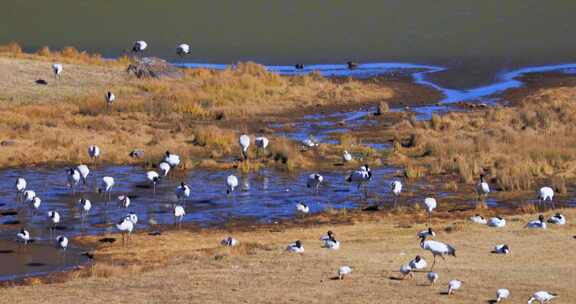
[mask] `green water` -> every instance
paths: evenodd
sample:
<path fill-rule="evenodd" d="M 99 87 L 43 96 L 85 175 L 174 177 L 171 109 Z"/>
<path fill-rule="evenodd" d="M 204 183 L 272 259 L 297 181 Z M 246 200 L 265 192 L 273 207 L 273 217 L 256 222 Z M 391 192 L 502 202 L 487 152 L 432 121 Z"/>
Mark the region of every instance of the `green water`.
<path fill-rule="evenodd" d="M 436 64 L 453 68 L 445 78 L 453 86 L 465 86 L 485 81 L 497 72 L 522 66 L 575 61 L 576 40 L 571 38 L 576 21 L 572 14 L 576 11 L 576 0 L 539 1 L 527 0 L 505 0 L 463 1 L 459 0 L 415 1 L 403 0 L 328 1 L 312 0 L 275 1 L 246 0 L 242 1 L 133 0 L 2 0 L 0 7 L 0 43 L 18 40 L 29 50 L 45 45 L 60 47 L 70 45 L 111 56 L 118 55 L 135 40 L 143 39 L 149 42 L 149 53 L 175 60 L 174 47 L 181 42 L 192 44 L 193 54 L 186 60 L 198 62 L 229 63 L 244 60 L 252 60 L 269 64 L 318 63 L 334 63 L 352 60 L 361 62 L 376 61 L 395 61 Z"/>

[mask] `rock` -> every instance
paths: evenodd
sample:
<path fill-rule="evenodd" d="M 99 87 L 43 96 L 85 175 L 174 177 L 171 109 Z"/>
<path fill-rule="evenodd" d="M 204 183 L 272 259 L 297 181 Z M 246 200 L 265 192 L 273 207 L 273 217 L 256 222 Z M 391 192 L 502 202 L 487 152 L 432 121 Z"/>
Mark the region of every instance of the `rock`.
<path fill-rule="evenodd" d="M 162 59 L 153 57 L 147 57 L 139 59 L 135 59 L 135 63 L 129 65 L 126 72 L 134 74 L 138 78 L 182 78 L 183 74 L 181 70 L 175 66 Z"/>

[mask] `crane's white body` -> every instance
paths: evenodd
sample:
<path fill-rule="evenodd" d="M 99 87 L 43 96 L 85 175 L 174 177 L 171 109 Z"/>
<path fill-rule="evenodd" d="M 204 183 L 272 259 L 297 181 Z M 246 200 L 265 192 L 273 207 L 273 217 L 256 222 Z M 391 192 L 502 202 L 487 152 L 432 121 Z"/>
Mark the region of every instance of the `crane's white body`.
<path fill-rule="evenodd" d="M 401 182 L 397 180 L 396 180 L 391 183 L 391 189 L 392 193 L 394 196 L 398 196 L 401 194 L 403 186 Z"/>
<path fill-rule="evenodd" d="M 431 271 L 427 273 L 427 278 L 431 285 L 434 285 L 437 280 L 438 280 L 439 276 L 436 272 L 433 272 Z"/>
<path fill-rule="evenodd" d="M 90 170 L 88 166 L 83 164 L 81 164 L 77 166 L 76 169 L 79 173 L 83 184 L 85 184 L 87 183 L 87 179 L 90 173 Z"/>
<path fill-rule="evenodd" d="M 492 217 L 494 218 L 490 218 L 487 223 L 488 226 L 498 228 L 502 228 L 506 226 L 506 221 L 504 218 L 500 217 Z"/>
<path fill-rule="evenodd" d="M 171 168 L 179 166 L 180 162 L 181 162 L 180 157 L 179 155 L 170 153 L 169 151 L 166 151 L 165 156 L 163 161 L 169 164 Z"/>
<path fill-rule="evenodd" d="M 556 294 L 548 292 L 549 291 L 537 291 L 539 292 L 535 292 L 530 298 L 529 297 L 528 304 L 530 304 L 534 301 L 537 301 L 541 304 L 546 303 L 550 301 L 557 296 Z"/>
<path fill-rule="evenodd" d="M 100 156 L 101 152 L 100 148 L 99 147 L 95 145 L 90 145 L 88 149 L 88 153 L 89 157 L 93 159 L 97 159 Z"/>
<path fill-rule="evenodd" d="M 474 223 L 485 225 L 489 222 L 482 216 L 478 214 L 475 215 L 470 217 L 469 219 Z"/>
<path fill-rule="evenodd" d="M 171 169 L 171 167 L 169 163 L 162 161 L 158 166 L 161 171 L 163 176 L 167 176 Z"/>
<path fill-rule="evenodd" d="M 318 173 L 312 173 L 314 174 L 310 174 L 307 179 L 307 187 L 309 188 L 313 188 L 316 190 L 318 189 L 321 184 L 324 180 L 324 177 Z"/>
<path fill-rule="evenodd" d="M 504 244 L 497 244 L 494 249 L 494 253 L 503 254 L 507 254 L 511 253 L 511 251 L 508 245 Z"/>
<path fill-rule="evenodd" d="M 298 253 L 302 253 L 304 252 L 304 248 L 300 241 L 295 241 L 297 242 L 292 243 L 287 246 L 287 251 L 289 252 Z"/>
<path fill-rule="evenodd" d="M 189 55 L 190 53 L 190 49 L 191 49 L 189 44 L 183 43 L 181 44 L 179 44 L 176 48 L 176 53 L 180 56 Z"/>
<path fill-rule="evenodd" d="M 239 138 L 239 146 L 240 144 L 242 154 L 244 159 L 247 159 L 248 157 L 248 149 L 250 145 L 250 138 L 248 135 L 244 134 L 242 134 Z"/>
<path fill-rule="evenodd" d="M 460 289 L 462 285 L 462 282 L 458 280 L 451 280 L 448 284 L 448 295 L 449 295 L 453 294 L 456 290 Z"/>
<path fill-rule="evenodd" d="M 427 263 L 425 259 L 424 259 L 418 255 L 414 259 L 410 261 L 408 265 L 413 269 L 416 270 L 421 270 L 426 268 L 427 267 Z"/>
<path fill-rule="evenodd" d="M 69 240 L 68 239 L 66 236 L 61 236 L 61 235 L 56 238 L 56 239 L 58 246 L 59 249 L 66 250 L 68 247 Z"/>
<path fill-rule="evenodd" d="M 344 277 L 352 273 L 352 268 L 348 266 L 342 266 L 338 268 L 337 274 L 339 279 L 342 280 L 344 279 Z"/>
<path fill-rule="evenodd" d="M 26 244 L 30 241 L 31 237 L 29 231 L 25 230 L 26 229 L 21 229 L 20 232 L 17 233 L 16 238 L 17 236 L 17 241 L 21 242 L 25 244 Z"/>
<path fill-rule="evenodd" d="M 233 247 L 238 245 L 239 243 L 240 242 L 236 239 L 232 237 L 227 237 L 229 238 L 224 239 L 221 241 L 221 245 L 227 247 Z"/>
<path fill-rule="evenodd" d="M 238 187 L 239 183 L 238 178 L 234 175 L 229 175 L 226 180 L 227 188 L 227 194 L 234 192 L 234 190 Z"/>
<path fill-rule="evenodd" d="M 59 79 L 61 76 L 63 69 L 63 65 L 59 63 L 54 63 L 52 66 L 53 74 L 54 72 L 55 77 Z"/>
<path fill-rule="evenodd" d="M 121 207 L 126 208 L 128 208 L 129 207 L 131 203 L 131 199 L 130 198 L 127 194 L 124 194 L 117 197 L 118 203 Z"/>
<path fill-rule="evenodd" d="M 306 204 L 302 202 L 296 204 L 296 210 L 300 213 L 304 214 L 308 214 L 310 211 L 309 206 Z"/>
<path fill-rule="evenodd" d="M 345 162 L 349 162 L 353 160 L 352 154 L 347 151 L 344 151 L 343 156 L 343 161 Z"/>
<path fill-rule="evenodd" d="M 496 303 L 498 303 L 505 299 L 509 298 L 510 294 L 510 292 L 508 289 L 502 288 L 503 289 L 498 289 L 496 295 Z"/>
<path fill-rule="evenodd" d="M 556 213 L 547 220 L 549 222 L 547 223 L 558 225 L 565 225 L 566 223 L 566 218 L 563 214 L 557 213 Z"/>
<path fill-rule="evenodd" d="M 179 200 L 186 199 L 187 199 L 190 197 L 191 193 L 191 188 L 189 185 L 182 183 L 176 188 L 176 195 Z"/>
<path fill-rule="evenodd" d="M 543 187 L 539 189 L 538 199 L 542 201 L 552 201 L 554 196 L 554 190 L 550 187 Z"/>
<path fill-rule="evenodd" d="M 261 136 L 255 138 L 255 145 L 259 148 L 264 150 L 268 147 L 269 143 L 269 139 L 267 137 Z"/>

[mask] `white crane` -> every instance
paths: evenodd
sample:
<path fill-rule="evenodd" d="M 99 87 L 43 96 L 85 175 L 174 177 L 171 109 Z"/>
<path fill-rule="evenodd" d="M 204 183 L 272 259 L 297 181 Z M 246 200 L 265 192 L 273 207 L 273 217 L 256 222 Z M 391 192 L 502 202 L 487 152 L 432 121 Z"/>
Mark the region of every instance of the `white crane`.
<path fill-rule="evenodd" d="M 100 149 L 99 147 L 95 145 L 91 145 L 88 149 L 88 154 L 93 163 L 94 164 L 95 164 L 101 153 Z"/>
<path fill-rule="evenodd" d="M 176 48 L 176 52 L 181 58 L 185 56 L 185 55 L 189 55 L 191 49 L 189 44 L 183 43 L 181 44 L 179 44 Z"/>
<path fill-rule="evenodd" d="M 360 191 L 363 185 L 364 187 L 364 194 L 367 198 L 368 194 L 367 189 L 367 183 L 371 181 L 373 177 L 371 170 L 367 164 L 365 165 L 360 167 L 360 169 L 355 171 L 348 175 L 347 179 L 345 180 L 349 183 L 356 183 L 357 185 L 357 189 Z"/>
<path fill-rule="evenodd" d="M 430 271 L 430 272 L 427 273 L 427 278 L 431 285 L 433 286 L 438 279 L 439 277 L 439 275 L 435 272 Z"/>
<path fill-rule="evenodd" d="M 27 231 L 27 230 L 23 228 L 17 233 L 16 238 L 17 236 L 17 241 L 20 242 L 24 243 L 24 245 L 27 245 L 31 238 L 29 231 Z"/>
<path fill-rule="evenodd" d="M 417 255 L 414 259 L 410 261 L 408 265 L 413 269 L 416 270 L 421 270 L 426 268 L 427 266 L 427 262 L 419 255 Z"/>
<path fill-rule="evenodd" d="M 90 171 L 87 165 L 81 164 L 77 166 L 76 169 L 79 173 L 82 181 L 85 186 L 87 183 L 87 179 L 90 173 Z"/>
<path fill-rule="evenodd" d="M 547 224 L 546 223 L 543 215 L 539 215 L 538 219 L 536 220 L 530 221 L 526 226 L 526 228 L 545 229 L 547 228 Z"/>
<path fill-rule="evenodd" d="M 324 241 L 323 247 L 329 249 L 334 250 L 338 250 L 340 245 L 340 242 L 335 239 L 333 233 L 329 238 Z"/>
<path fill-rule="evenodd" d="M 122 244 L 124 247 L 129 240 L 130 240 L 131 234 L 134 229 L 134 224 L 130 218 L 126 217 L 116 224 L 116 228 L 122 233 Z"/>
<path fill-rule="evenodd" d="M 153 193 L 155 196 L 156 190 L 156 184 L 159 182 L 160 178 L 159 174 L 157 172 L 153 171 L 149 171 L 146 173 L 146 177 L 149 182 L 152 183 L 153 187 Z"/>
<path fill-rule="evenodd" d="M 118 195 L 117 200 L 119 205 L 124 208 L 128 208 L 129 207 L 131 203 L 131 199 L 130 198 L 127 194 L 124 194 L 119 196 Z"/>
<path fill-rule="evenodd" d="M 487 221 L 482 215 L 476 214 L 475 215 L 470 217 L 469 219 L 474 223 L 485 225 L 487 224 Z"/>
<path fill-rule="evenodd" d="M 345 276 L 346 276 L 352 273 L 352 268 L 348 266 L 342 266 L 338 268 L 337 275 L 340 280 L 343 280 Z"/>
<path fill-rule="evenodd" d="M 229 175 L 226 180 L 227 188 L 226 192 L 228 196 L 229 195 L 234 192 L 235 188 L 238 187 L 239 184 L 238 179 L 235 175 Z"/>
<path fill-rule="evenodd" d="M 116 97 L 111 91 L 107 91 L 107 93 L 105 95 L 105 99 L 107 108 L 110 108 L 116 99 Z"/>
<path fill-rule="evenodd" d="M 325 242 L 331 238 L 333 238 L 335 236 L 333 232 L 330 229 L 326 234 L 321 237 L 320 240 L 324 245 L 324 241 Z"/>
<path fill-rule="evenodd" d="M 63 65 L 59 63 L 54 63 L 52 66 L 52 68 L 55 78 L 59 80 L 60 78 L 61 80 L 61 76 L 63 69 Z"/>
<path fill-rule="evenodd" d="M 345 150 L 342 157 L 344 162 L 351 162 L 353 159 L 352 154 L 350 153 L 346 150 Z"/>
<path fill-rule="evenodd" d="M 47 214 L 49 219 L 51 223 L 50 230 L 50 239 L 53 239 L 53 233 L 57 225 L 58 224 L 59 224 L 61 219 L 60 214 L 56 211 L 49 211 Z"/>
<path fill-rule="evenodd" d="M 234 238 L 230 236 L 221 241 L 221 245 L 227 247 L 233 247 L 238 245 L 239 243 L 239 241 Z"/>
<path fill-rule="evenodd" d="M 529 304 L 530 304 L 535 301 L 537 301 L 541 304 L 546 303 L 558 296 L 557 294 L 546 291 L 537 291 L 529 298 L 528 303 Z"/>
<path fill-rule="evenodd" d="M 566 224 L 566 218 L 563 214 L 557 213 L 556 213 L 547 220 L 549 224 L 564 225 Z"/>
<path fill-rule="evenodd" d="M 59 249 L 63 250 L 64 252 L 68 247 L 69 239 L 65 236 L 59 235 L 58 237 L 57 235 L 56 241 Z"/>
<path fill-rule="evenodd" d="M 462 281 L 458 280 L 450 280 L 448 284 L 448 295 L 452 295 L 456 290 L 460 289 L 462 285 Z"/>
<path fill-rule="evenodd" d="M 398 180 L 394 180 L 391 184 L 391 191 L 394 196 L 397 197 L 401 194 L 403 187 L 402 182 Z"/>
<path fill-rule="evenodd" d="M 298 240 L 293 243 L 289 244 L 287 247 L 287 251 L 290 252 L 298 253 L 302 253 L 304 252 L 304 248 L 301 242 L 301 241 Z"/>
<path fill-rule="evenodd" d="M 35 196 L 36 198 L 36 194 L 35 191 L 31 190 L 26 190 L 23 192 L 23 196 L 24 202 L 28 203 L 32 203 L 34 199 Z"/>
<path fill-rule="evenodd" d="M 92 206 L 91 201 L 82 197 L 78 202 L 81 208 L 81 213 L 82 223 L 84 223 L 86 217 L 91 209 Z"/>
<path fill-rule="evenodd" d="M 102 179 L 101 187 L 97 189 L 99 193 L 103 193 L 104 191 L 104 195 L 106 199 L 108 202 L 111 198 L 111 191 L 114 185 L 115 185 L 115 181 L 113 177 L 109 176 L 104 176 Z"/>
<path fill-rule="evenodd" d="M 507 244 L 499 244 L 497 245 L 496 245 L 493 251 L 493 253 L 502 254 L 508 254 L 512 252 Z"/>
<path fill-rule="evenodd" d="M 508 299 L 510 295 L 510 291 L 508 289 L 502 288 L 500 289 L 498 289 L 496 293 L 496 303 L 498 303 L 502 301 L 503 300 Z"/>
<path fill-rule="evenodd" d="M 181 161 L 179 155 L 170 153 L 170 151 L 166 151 L 165 154 L 165 156 L 163 162 L 168 163 L 172 169 L 173 168 L 179 166 Z"/>
<path fill-rule="evenodd" d="M 41 205 L 42 201 L 38 196 L 35 196 L 32 200 L 32 206 L 35 211 L 39 209 Z"/>
<path fill-rule="evenodd" d="M 485 178 L 484 174 L 480 174 L 480 179 L 476 187 L 477 194 L 481 197 L 485 197 L 490 193 L 490 189 L 489 184 L 485 181 L 484 176 Z"/>
<path fill-rule="evenodd" d="M 550 187 L 545 186 L 545 187 L 540 188 L 538 194 L 538 199 L 540 204 L 547 202 L 545 201 L 550 201 L 554 209 L 553 196 L 554 198 L 554 190 Z"/>
<path fill-rule="evenodd" d="M 431 226 L 431 222 L 432 214 L 433 210 L 437 207 L 437 202 L 435 198 L 430 197 L 426 197 L 423 202 L 428 214 L 428 224 L 429 228 Z"/>
<path fill-rule="evenodd" d="M 324 180 L 324 178 L 321 174 L 317 173 L 312 173 L 314 174 L 310 174 L 307 179 L 307 187 L 309 188 L 313 188 L 316 193 L 319 189 L 319 187 Z"/>
<path fill-rule="evenodd" d="M 454 247 L 450 245 L 438 241 L 432 240 L 426 240 L 426 237 L 422 237 L 420 244 L 421 248 L 428 251 L 432 253 L 434 258 L 431 270 L 433 270 L 436 260 L 436 256 L 440 256 L 443 260 L 445 255 L 456 257 L 456 251 Z"/>
<path fill-rule="evenodd" d="M 241 151 L 243 159 L 246 160 L 248 159 L 248 149 L 250 145 L 250 137 L 247 135 L 243 133 L 239 138 L 239 144 L 241 148 Z"/>
<path fill-rule="evenodd" d="M 169 163 L 162 161 L 158 166 L 163 176 L 166 177 L 170 171 L 171 169 L 171 167 Z"/>
<path fill-rule="evenodd" d="M 506 220 L 503 218 L 499 216 L 495 217 L 493 217 L 488 220 L 487 224 L 489 227 L 502 228 L 506 226 Z"/>
<path fill-rule="evenodd" d="M 132 48 L 132 52 L 136 54 L 141 53 L 142 55 L 144 51 L 148 46 L 148 45 L 145 41 L 141 40 L 137 40 L 139 41 L 135 41 Z"/>
<path fill-rule="evenodd" d="M 74 194 L 77 185 L 80 181 L 81 177 L 80 172 L 74 168 L 69 168 L 67 171 L 67 175 L 68 185 L 73 192 Z"/>
<path fill-rule="evenodd" d="M 189 198 L 191 194 L 191 187 L 183 182 L 181 182 L 179 186 L 176 189 L 176 195 L 179 201 L 180 200 L 185 200 Z"/>
<path fill-rule="evenodd" d="M 303 202 L 298 202 L 296 205 L 296 209 L 299 213 L 304 214 L 308 214 L 310 211 L 310 209 L 308 205 Z"/>
<path fill-rule="evenodd" d="M 268 138 L 263 136 L 260 136 L 255 138 L 255 144 L 257 148 L 257 152 L 258 154 L 261 149 L 264 154 L 266 152 L 266 148 L 267 148 L 269 144 L 269 140 Z"/>
<path fill-rule="evenodd" d="M 17 199 L 18 201 L 22 200 L 22 198 L 23 194 L 26 189 L 27 185 L 27 181 L 22 177 L 18 177 L 16 181 L 15 186 L 17 193 Z"/>
<path fill-rule="evenodd" d="M 182 224 L 183 218 L 184 217 L 186 213 L 184 207 L 180 205 L 176 205 L 174 208 L 174 216 L 180 230 Z"/>
<path fill-rule="evenodd" d="M 410 279 L 414 278 L 414 273 L 413 275 L 412 268 L 407 264 L 402 264 L 399 270 L 401 277 L 400 279 L 404 279 L 407 277 Z"/>

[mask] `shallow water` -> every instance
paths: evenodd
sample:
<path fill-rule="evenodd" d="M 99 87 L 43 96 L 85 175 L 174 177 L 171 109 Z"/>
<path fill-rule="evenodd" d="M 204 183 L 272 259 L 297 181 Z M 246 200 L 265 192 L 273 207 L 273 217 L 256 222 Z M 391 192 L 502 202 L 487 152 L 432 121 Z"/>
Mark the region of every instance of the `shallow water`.
<path fill-rule="evenodd" d="M 48 242 L 35 242 L 27 245 L 19 244 L 10 240 L 0 240 L 0 260 L 2 264 L 0 268 L 0 281 L 13 280 L 18 280 L 30 276 L 37 276 L 72 269 L 79 265 L 89 262 L 89 258 L 81 254 L 83 250 L 71 246 L 64 252 L 58 249 L 53 245 Z"/>

